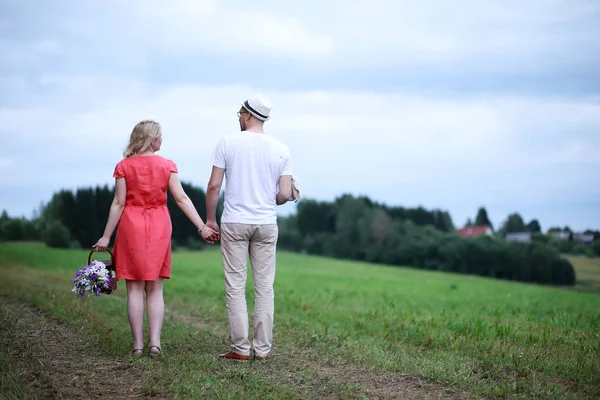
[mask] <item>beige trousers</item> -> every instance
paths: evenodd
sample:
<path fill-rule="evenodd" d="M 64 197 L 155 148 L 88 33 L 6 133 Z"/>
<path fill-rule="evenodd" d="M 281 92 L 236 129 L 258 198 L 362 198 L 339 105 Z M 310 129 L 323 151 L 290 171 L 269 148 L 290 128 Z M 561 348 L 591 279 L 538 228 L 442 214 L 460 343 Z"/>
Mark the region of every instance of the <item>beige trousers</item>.
<path fill-rule="evenodd" d="M 255 294 L 255 302 L 253 323 L 254 329 L 254 336 L 252 347 L 256 356 L 267 356 L 271 350 L 274 313 L 274 293 L 273 288 L 276 265 L 276 245 L 278 237 L 278 229 L 277 224 L 259 225 L 224 223 L 221 226 L 221 248 L 224 272 L 226 295 L 226 305 L 229 323 L 232 350 L 243 355 L 250 355 L 249 326 L 245 291 L 247 275 L 247 260 L 249 255 L 252 268 Z"/>

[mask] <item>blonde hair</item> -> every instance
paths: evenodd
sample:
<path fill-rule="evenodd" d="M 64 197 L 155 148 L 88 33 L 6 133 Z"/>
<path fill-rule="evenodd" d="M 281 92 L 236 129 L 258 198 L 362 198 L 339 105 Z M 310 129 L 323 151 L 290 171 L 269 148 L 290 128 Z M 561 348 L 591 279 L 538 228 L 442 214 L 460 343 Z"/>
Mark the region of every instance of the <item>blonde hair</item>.
<path fill-rule="evenodd" d="M 155 140 L 161 137 L 162 133 L 161 127 L 158 122 L 151 120 L 145 120 L 138 123 L 134 128 L 130 136 L 129 143 L 123 153 L 124 158 L 137 155 L 149 149 Z"/>

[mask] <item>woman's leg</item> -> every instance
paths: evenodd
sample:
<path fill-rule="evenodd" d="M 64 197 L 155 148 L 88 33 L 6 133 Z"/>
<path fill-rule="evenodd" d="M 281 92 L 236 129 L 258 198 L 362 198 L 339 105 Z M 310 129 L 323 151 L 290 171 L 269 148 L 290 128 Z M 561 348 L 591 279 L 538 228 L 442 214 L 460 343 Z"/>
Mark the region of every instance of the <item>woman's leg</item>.
<path fill-rule="evenodd" d="M 150 331 L 150 337 L 149 344 L 160 347 L 161 332 L 163 323 L 164 315 L 163 281 L 162 277 L 155 281 L 146 281 L 146 295 L 147 309 Z M 149 350 L 153 353 L 159 353 L 159 349 L 152 348 Z"/>
<path fill-rule="evenodd" d="M 127 304 L 128 316 L 133 338 L 133 348 L 138 349 L 143 348 L 143 329 L 144 307 L 144 281 L 140 281 L 126 280 L 127 294 Z M 139 350 L 136 354 L 140 354 Z"/>

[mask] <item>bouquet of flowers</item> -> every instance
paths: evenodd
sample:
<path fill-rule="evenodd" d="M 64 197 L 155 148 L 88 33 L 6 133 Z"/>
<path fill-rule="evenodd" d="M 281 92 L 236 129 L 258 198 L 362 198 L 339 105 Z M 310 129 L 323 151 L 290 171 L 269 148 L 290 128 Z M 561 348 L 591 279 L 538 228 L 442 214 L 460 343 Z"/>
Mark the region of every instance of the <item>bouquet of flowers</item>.
<path fill-rule="evenodd" d="M 114 289 L 115 275 L 115 269 L 108 269 L 105 263 L 98 260 L 92 261 L 82 269 L 77 270 L 76 275 L 72 280 L 73 284 L 72 292 L 78 293 L 79 297 L 84 297 L 87 293 L 88 297 L 92 295 L 99 296 L 103 293 L 108 294 L 112 293 Z"/>

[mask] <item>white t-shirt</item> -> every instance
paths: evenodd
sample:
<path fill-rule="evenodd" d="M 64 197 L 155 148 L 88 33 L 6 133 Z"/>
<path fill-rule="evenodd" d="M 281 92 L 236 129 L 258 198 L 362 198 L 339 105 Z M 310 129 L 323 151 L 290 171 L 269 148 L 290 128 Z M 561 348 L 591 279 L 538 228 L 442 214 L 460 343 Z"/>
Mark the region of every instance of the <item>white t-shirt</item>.
<path fill-rule="evenodd" d="M 214 166 L 225 169 L 226 189 L 225 187 L 224 210 L 220 222 L 229 223 L 260 224 L 275 224 L 277 220 L 276 213 L 276 196 L 279 190 L 279 178 L 283 175 L 292 175 L 291 160 L 291 155 L 288 147 L 273 137 L 263 134 L 246 131 L 224 136 L 218 143 L 213 153 L 212 161 Z"/>

